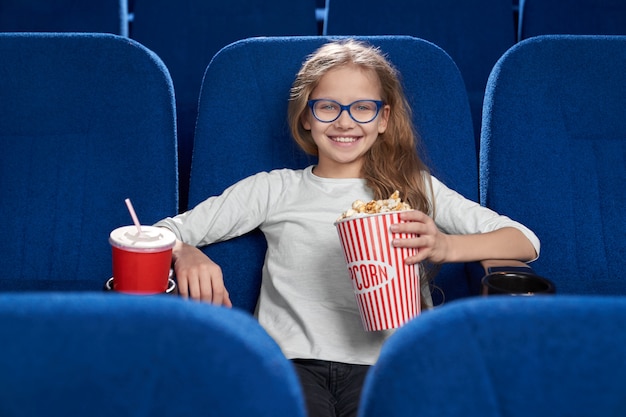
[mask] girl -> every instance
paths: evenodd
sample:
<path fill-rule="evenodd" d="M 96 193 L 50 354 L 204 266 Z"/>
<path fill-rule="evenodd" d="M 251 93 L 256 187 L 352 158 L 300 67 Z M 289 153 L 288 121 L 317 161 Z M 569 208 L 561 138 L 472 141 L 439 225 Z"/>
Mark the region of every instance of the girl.
<path fill-rule="evenodd" d="M 522 225 L 464 198 L 432 177 L 416 152 L 416 136 L 408 106 L 395 69 L 376 48 L 351 40 L 327 43 L 308 58 L 297 75 L 292 87 L 288 115 L 293 137 L 303 150 L 318 157 L 318 163 L 303 170 L 285 169 L 259 173 L 236 183 L 219 196 L 211 197 L 189 211 L 156 224 L 172 230 L 178 237 L 173 256 L 180 294 L 225 306 L 232 305 L 219 267 L 196 247 L 241 235 L 259 226 L 269 243 L 256 315 L 259 321 L 294 364 L 301 380 L 310 416 L 355 416 L 364 377 L 369 366 L 376 362 L 382 344 L 392 331 L 370 332 L 364 331 L 333 221 L 355 200 L 385 199 L 396 190 L 415 210 L 402 213 L 404 223 L 391 226 L 395 232 L 417 234 L 415 238 L 397 240 L 392 243 L 399 247 L 416 247 L 417 254 L 405 260 L 411 264 L 477 261 L 484 259 L 514 259 L 529 261 L 539 256 L 539 242 L 535 235 Z M 431 306 L 430 294 L 424 286 L 422 306 Z"/>

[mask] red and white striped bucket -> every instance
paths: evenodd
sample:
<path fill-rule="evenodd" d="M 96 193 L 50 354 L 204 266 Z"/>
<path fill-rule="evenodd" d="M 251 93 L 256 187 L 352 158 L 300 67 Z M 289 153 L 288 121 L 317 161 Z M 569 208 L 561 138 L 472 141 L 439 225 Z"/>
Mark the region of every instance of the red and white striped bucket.
<path fill-rule="evenodd" d="M 344 253 L 365 330 L 374 331 L 397 328 L 420 313 L 420 290 L 418 269 L 416 265 L 405 265 L 404 259 L 416 253 L 416 249 L 398 248 L 392 246 L 391 241 L 396 238 L 410 237 L 406 234 L 390 233 L 389 226 L 394 223 L 400 223 L 399 212 L 389 212 L 345 219 L 335 223 Z"/>

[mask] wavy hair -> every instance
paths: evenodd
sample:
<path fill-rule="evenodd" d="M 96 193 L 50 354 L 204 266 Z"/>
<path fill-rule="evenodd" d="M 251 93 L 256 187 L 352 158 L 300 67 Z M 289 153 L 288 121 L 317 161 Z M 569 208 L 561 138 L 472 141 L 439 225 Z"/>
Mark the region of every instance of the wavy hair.
<path fill-rule="evenodd" d="M 318 149 L 309 130 L 303 128 L 302 121 L 308 109 L 307 102 L 323 76 L 332 69 L 343 66 L 350 65 L 375 73 L 380 81 L 382 92 L 382 101 L 391 108 L 386 131 L 380 135 L 365 156 L 362 175 L 373 192 L 375 199 L 385 199 L 398 189 L 402 198 L 414 208 L 434 216 L 434 207 L 427 193 L 433 188 L 427 187 L 426 182 L 430 180 L 429 170 L 418 154 L 419 139 L 412 121 L 412 114 L 402 86 L 399 73 L 378 48 L 352 39 L 329 42 L 322 46 L 305 60 L 292 85 L 288 107 L 288 118 L 292 136 L 301 148 L 309 154 L 318 156 Z"/>

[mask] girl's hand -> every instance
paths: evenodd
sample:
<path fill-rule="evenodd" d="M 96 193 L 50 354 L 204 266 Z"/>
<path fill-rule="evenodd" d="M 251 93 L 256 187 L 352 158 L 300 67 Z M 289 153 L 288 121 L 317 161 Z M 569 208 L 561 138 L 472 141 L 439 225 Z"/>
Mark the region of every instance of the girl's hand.
<path fill-rule="evenodd" d="M 413 248 L 417 249 L 417 254 L 405 259 L 406 264 L 415 264 L 427 259 L 434 263 L 442 263 L 446 261 L 448 252 L 448 236 L 440 231 L 435 224 L 432 218 L 420 211 L 415 210 L 411 211 L 400 212 L 400 218 L 407 223 L 392 224 L 390 228 L 393 233 L 412 234 L 418 235 L 416 237 L 396 238 L 392 241 L 393 246 L 401 248 Z"/>
<path fill-rule="evenodd" d="M 179 294 L 184 298 L 190 298 L 228 307 L 233 307 L 229 298 L 229 294 L 224 285 L 221 268 L 208 257 L 199 249 L 193 246 L 177 241 L 173 251 L 174 268 L 177 279 Z"/>

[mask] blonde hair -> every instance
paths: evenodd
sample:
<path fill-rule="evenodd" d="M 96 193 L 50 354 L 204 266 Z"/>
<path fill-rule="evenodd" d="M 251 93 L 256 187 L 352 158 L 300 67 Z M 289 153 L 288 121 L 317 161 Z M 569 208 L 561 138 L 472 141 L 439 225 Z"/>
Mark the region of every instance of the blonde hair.
<path fill-rule="evenodd" d="M 378 48 L 350 39 L 341 41 L 335 41 L 325 44 L 307 58 L 297 75 L 291 89 L 288 111 L 288 118 L 292 135 L 300 147 L 309 154 L 317 156 L 318 152 L 310 131 L 304 129 L 302 122 L 305 112 L 309 111 L 307 103 L 313 90 L 317 87 L 321 78 L 329 71 L 340 66 L 351 65 L 376 74 L 381 84 L 382 101 L 391 107 L 386 131 L 380 135 L 365 157 L 362 174 L 377 199 L 388 198 L 395 190 L 399 190 L 402 198 L 414 208 L 434 216 L 434 208 L 427 193 L 433 188 L 425 185 L 426 178 L 430 179 L 429 170 L 417 153 L 418 137 L 412 122 L 411 110 L 401 85 L 399 73 Z"/>

